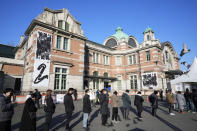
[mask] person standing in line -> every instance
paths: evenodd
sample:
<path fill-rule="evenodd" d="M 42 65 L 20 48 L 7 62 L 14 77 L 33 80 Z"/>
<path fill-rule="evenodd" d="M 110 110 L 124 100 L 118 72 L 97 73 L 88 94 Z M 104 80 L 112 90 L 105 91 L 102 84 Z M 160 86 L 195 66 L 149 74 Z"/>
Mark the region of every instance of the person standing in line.
<path fill-rule="evenodd" d="M 196 113 L 194 111 L 194 106 L 192 100 L 192 94 L 187 87 L 185 94 L 184 92 L 184 96 L 186 103 L 187 110 L 188 112 L 192 111 L 192 113 Z"/>
<path fill-rule="evenodd" d="M 108 105 L 109 101 L 109 97 L 106 90 L 104 88 L 102 91 L 102 95 L 100 97 L 100 102 L 101 106 L 100 110 L 101 114 L 102 124 L 103 126 L 107 126 L 107 122 L 109 115 L 109 110 Z"/>
<path fill-rule="evenodd" d="M 161 89 L 159 93 L 160 93 L 160 98 L 162 102 L 163 100 L 163 90 Z"/>
<path fill-rule="evenodd" d="M 149 97 L 149 100 L 151 104 L 152 108 L 152 115 L 155 116 L 156 116 L 156 114 L 158 106 L 158 95 L 157 97 L 158 91 L 154 91 Z"/>
<path fill-rule="evenodd" d="M 192 90 L 192 98 L 195 108 L 196 112 L 197 110 L 197 90 L 193 89 L 195 90 Z"/>
<path fill-rule="evenodd" d="M 74 110 L 74 105 L 72 96 L 73 92 L 73 88 L 69 88 L 67 93 L 64 97 L 64 103 L 67 120 L 66 123 L 66 130 L 71 130 L 70 126 L 69 126 L 72 116 L 72 114 Z"/>
<path fill-rule="evenodd" d="M 117 91 L 114 91 L 112 98 L 112 102 L 111 100 L 112 106 L 112 122 L 116 124 L 117 123 L 118 115 L 118 100 L 119 102 L 118 98 L 117 94 L 118 95 Z"/>
<path fill-rule="evenodd" d="M 169 108 L 169 114 L 173 116 L 176 114 L 172 113 L 173 106 L 174 102 L 174 96 L 171 90 L 168 90 L 168 93 L 166 95 Z"/>
<path fill-rule="evenodd" d="M 13 116 L 14 112 L 14 108 L 15 102 L 11 102 L 11 95 L 12 89 L 8 88 L 6 88 L 3 92 L 3 94 L 0 94 L 0 130 L 3 131 L 11 131 L 11 120 Z"/>
<path fill-rule="evenodd" d="M 85 96 L 83 98 L 83 128 L 85 129 L 89 128 L 87 127 L 88 125 L 88 117 L 91 112 L 91 107 L 90 96 L 89 95 L 90 93 L 89 89 L 86 89 L 85 92 Z"/>
<path fill-rule="evenodd" d="M 52 120 L 52 115 L 54 114 L 56 106 L 55 105 L 53 101 L 52 96 L 51 97 L 52 90 L 47 90 L 45 98 L 45 101 L 46 105 L 44 107 L 45 115 L 46 113 L 45 120 L 45 126 L 44 131 L 49 131 L 50 124 Z"/>
<path fill-rule="evenodd" d="M 184 114 L 184 106 L 185 100 L 182 94 L 181 95 L 181 91 L 178 91 L 176 99 L 177 99 L 179 110 L 181 114 Z"/>
<path fill-rule="evenodd" d="M 127 91 L 122 94 L 123 108 L 124 109 L 123 113 L 124 111 L 123 115 L 124 113 L 123 117 L 124 119 L 129 120 L 130 120 L 129 116 L 129 112 L 131 107 L 131 100 L 129 94 L 129 90 L 125 90 Z"/>
<path fill-rule="evenodd" d="M 19 131 L 36 131 L 36 115 L 37 109 L 35 105 L 35 97 L 36 97 L 34 93 L 30 95 L 32 96 L 30 97 L 26 100 L 23 112 L 21 121 L 21 125 L 19 129 Z"/>
<path fill-rule="evenodd" d="M 37 106 L 38 109 L 40 109 L 40 102 L 39 102 L 42 96 L 41 95 L 40 93 L 36 88 L 34 93 L 35 95 L 35 102 Z"/>
<path fill-rule="evenodd" d="M 137 112 L 139 119 L 142 119 L 141 112 L 142 114 L 143 108 L 143 104 L 144 100 L 142 96 L 140 91 L 138 91 L 138 92 L 135 96 L 134 104 L 136 107 L 137 108 Z"/>

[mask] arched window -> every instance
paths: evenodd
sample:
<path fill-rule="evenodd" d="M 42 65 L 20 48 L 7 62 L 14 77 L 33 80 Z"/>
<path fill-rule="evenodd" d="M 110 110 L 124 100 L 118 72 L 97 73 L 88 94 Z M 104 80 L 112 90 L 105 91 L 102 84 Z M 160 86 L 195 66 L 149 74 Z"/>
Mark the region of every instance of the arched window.
<path fill-rule="evenodd" d="M 98 77 L 98 73 L 99 72 L 95 71 L 94 70 L 93 75 L 95 78 L 93 78 L 93 89 L 99 89 L 99 79 L 95 77 Z"/>
<path fill-rule="evenodd" d="M 109 41 L 108 39 L 105 45 L 105 46 L 110 47 L 112 47 L 117 46 L 117 42 L 114 38 L 110 38 Z"/>
<path fill-rule="evenodd" d="M 106 71 L 103 75 L 104 77 L 108 77 L 108 73 Z"/>
<path fill-rule="evenodd" d="M 130 38 L 128 42 L 128 46 L 129 45 L 133 47 L 136 47 L 137 45 L 134 39 L 132 38 Z"/>
<path fill-rule="evenodd" d="M 98 76 L 98 72 L 96 71 L 94 71 L 93 74 L 93 76 Z"/>

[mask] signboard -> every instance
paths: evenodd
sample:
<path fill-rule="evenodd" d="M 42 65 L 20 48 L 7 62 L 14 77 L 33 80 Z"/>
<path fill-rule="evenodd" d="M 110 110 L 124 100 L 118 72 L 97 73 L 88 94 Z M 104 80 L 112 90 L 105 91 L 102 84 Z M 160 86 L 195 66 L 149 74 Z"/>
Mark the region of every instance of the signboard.
<path fill-rule="evenodd" d="M 41 32 L 38 32 L 37 36 L 37 44 L 35 52 L 36 56 L 35 57 L 34 67 L 33 80 L 32 86 L 35 87 L 48 87 L 49 81 L 49 73 L 50 65 L 51 47 L 51 42 L 52 38 L 49 34 Z"/>
<path fill-rule="evenodd" d="M 156 72 L 153 72 L 149 73 L 143 73 L 142 75 L 142 79 L 143 87 L 147 88 L 152 89 L 156 88 L 158 84 L 157 81 L 157 73 Z"/>

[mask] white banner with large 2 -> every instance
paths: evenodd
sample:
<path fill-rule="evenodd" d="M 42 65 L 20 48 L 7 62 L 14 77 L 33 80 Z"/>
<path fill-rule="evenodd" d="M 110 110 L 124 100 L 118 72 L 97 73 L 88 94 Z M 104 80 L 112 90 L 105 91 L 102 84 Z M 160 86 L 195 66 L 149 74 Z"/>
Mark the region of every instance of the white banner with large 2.
<path fill-rule="evenodd" d="M 35 57 L 34 67 L 33 80 L 32 86 L 35 87 L 48 87 L 49 82 L 50 64 L 51 48 L 51 44 L 52 38 L 50 34 L 42 32 L 38 32 L 37 36 L 37 41 L 35 53 L 36 56 Z"/>

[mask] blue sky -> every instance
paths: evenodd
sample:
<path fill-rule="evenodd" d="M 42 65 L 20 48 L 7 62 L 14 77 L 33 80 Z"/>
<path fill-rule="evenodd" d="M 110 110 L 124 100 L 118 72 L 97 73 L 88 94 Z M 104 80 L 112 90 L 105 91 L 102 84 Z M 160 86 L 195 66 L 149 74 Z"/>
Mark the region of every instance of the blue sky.
<path fill-rule="evenodd" d="M 192 63 L 194 57 L 197 56 L 197 43 L 196 39 L 197 23 L 197 0 L 0 0 L 0 43 L 7 44 L 12 44 L 17 45 L 20 39 L 20 35 L 24 34 L 25 31 L 30 23 L 38 14 L 43 12 L 43 8 L 46 7 L 53 9 L 58 9 L 67 8 L 70 12 L 76 19 L 82 23 L 82 28 L 84 31 L 85 35 L 88 39 L 102 44 L 105 38 L 115 33 L 115 29 L 119 26 L 123 28 L 125 33 L 135 36 L 140 44 L 143 40 L 143 36 L 142 32 L 149 26 L 155 31 L 155 37 L 162 42 L 166 41 L 170 41 L 173 45 L 175 49 L 179 54 L 182 48 L 182 44 L 186 43 L 191 52 L 183 57 L 181 61 L 185 60 L 189 63 Z"/>

